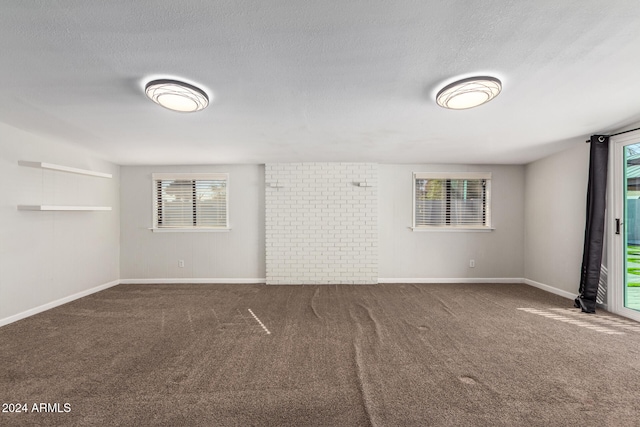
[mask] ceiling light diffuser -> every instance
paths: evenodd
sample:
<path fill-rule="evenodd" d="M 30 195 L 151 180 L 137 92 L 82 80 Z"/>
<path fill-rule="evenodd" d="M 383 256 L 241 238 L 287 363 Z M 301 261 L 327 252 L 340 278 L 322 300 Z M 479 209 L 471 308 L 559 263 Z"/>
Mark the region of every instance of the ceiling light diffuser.
<path fill-rule="evenodd" d="M 481 105 L 488 102 L 497 96 L 501 91 L 502 87 L 501 82 L 497 78 L 485 76 L 466 78 L 452 83 L 446 86 L 439 91 L 436 97 L 437 104 L 444 108 L 459 110 L 471 108 Z"/>
<path fill-rule="evenodd" d="M 146 95 L 153 101 L 161 106 L 174 111 L 183 112 L 194 112 L 202 110 L 207 107 L 209 103 L 209 99 L 206 93 L 199 88 L 190 84 L 175 80 L 162 79 L 158 80 L 154 80 L 146 84 L 145 89 Z"/>

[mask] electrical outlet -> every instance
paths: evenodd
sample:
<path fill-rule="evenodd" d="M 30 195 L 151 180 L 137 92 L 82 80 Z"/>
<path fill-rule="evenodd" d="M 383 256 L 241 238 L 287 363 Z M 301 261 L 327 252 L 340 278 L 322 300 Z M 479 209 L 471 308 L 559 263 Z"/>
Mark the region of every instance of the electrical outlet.
<path fill-rule="evenodd" d="M 474 268 L 475 266 L 475 260 L 473 259 L 472 258 L 469 262 L 469 266 L 470 268 Z"/>
<path fill-rule="evenodd" d="M 179 266 L 180 268 L 184 268 L 184 260 L 179 260 Z"/>

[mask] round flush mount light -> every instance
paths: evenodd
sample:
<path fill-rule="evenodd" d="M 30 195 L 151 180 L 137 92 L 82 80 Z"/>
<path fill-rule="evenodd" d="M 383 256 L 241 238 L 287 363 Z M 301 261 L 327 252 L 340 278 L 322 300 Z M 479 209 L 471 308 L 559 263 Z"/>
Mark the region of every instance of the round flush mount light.
<path fill-rule="evenodd" d="M 485 76 L 471 77 L 456 81 L 446 86 L 439 91 L 436 97 L 437 104 L 444 108 L 459 110 L 471 108 L 481 105 L 488 102 L 494 98 L 501 92 L 502 86 L 501 81 L 497 78 Z"/>
<path fill-rule="evenodd" d="M 161 106 L 174 111 L 183 112 L 194 112 L 202 110 L 207 107 L 209 103 L 209 99 L 206 93 L 201 89 L 193 85 L 178 80 L 162 79 L 149 81 L 145 87 L 145 93 L 150 99 Z"/>

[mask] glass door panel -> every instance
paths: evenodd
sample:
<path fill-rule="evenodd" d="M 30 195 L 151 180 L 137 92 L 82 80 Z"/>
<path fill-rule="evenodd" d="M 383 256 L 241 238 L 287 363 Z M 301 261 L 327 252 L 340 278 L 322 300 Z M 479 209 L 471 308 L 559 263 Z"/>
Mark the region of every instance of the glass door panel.
<path fill-rule="evenodd" d="M 623 225 L 624 249 L 625 253 L 624 260 L 624 307 L 640 312 L 640 143 L 624 146 L 623 195 L 624 210 Z"/>

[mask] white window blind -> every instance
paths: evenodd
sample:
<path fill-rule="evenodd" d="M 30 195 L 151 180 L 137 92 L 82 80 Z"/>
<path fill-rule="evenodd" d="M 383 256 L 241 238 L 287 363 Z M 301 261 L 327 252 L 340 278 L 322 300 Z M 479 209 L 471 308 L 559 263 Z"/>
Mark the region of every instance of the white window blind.
<path fill-rule="evenodd" d="M 463 229 L 482 228 L 490 228 L 490 191 L 491 173 L 415 173 L 414 178 L 414 228 L 459 228 Z"/>
<path fill-rule="evenodd" d="M 155 228 L 228 228 L 228 191 L 227 187 L 228 179 L 228 174 L 153 174 L 154 190 L 155 194 L 154 203 Z"/>

